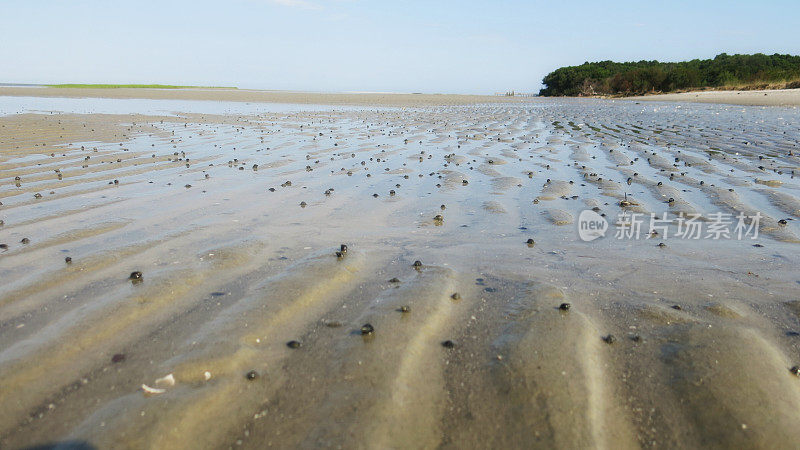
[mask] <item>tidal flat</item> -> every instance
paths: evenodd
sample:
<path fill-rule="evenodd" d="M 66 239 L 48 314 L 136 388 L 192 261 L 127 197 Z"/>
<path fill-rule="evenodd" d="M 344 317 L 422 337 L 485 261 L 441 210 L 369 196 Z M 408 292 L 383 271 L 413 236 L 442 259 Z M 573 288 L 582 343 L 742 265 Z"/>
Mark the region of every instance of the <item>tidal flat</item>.
<path fill-rule="evenodd" d="M 0 448 L 64 444 L 86 448 L 354 447 L 359 448 L 585 448 L 788 447 L 800 439 L 800 108 L 598 100 L 369 95 L 285 97 L 281 103 L 142 99 L 61 98 L 37 96 L 32 87 L 21 96 L 0 97 Z M 758 218 L 743 238 L 706 235 L 719 216 Z M 587 243 L 578 236 L 579 218 L 586 209 L 609 221 L 606 236 Z M 692 217 L 705 228 L 699 239 L 679 237 L 680 217 Z M 646 218 L 635 239 L 619 217 L 622 212 Z M 649 227 L 651 213 L 670 218 L 654 235 Z"/>

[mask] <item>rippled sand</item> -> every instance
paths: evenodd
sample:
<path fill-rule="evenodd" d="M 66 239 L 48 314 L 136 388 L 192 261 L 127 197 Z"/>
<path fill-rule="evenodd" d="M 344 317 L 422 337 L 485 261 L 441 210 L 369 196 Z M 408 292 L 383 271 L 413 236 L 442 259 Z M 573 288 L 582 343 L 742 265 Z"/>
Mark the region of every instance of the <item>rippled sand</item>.
<path fill-rule="evenodd" d="M 355 107 L 232 113 L 122 114 L 25 113 L 0 116 L 0 244 L 0 361 L 0 448 L 64 443 L 97 448 L 343 447 L 372 448 L 483 448 L 790 447 L 800 441 L 800 379 L 789 370 L 800 363 L 800 184 L 794 174 L 800 165 L 800 112 L 794 109 L 621 102 L 541 100 L 524 103 L 401 108 Z M 580 242 L 575 222 L 581 211 L 594 207 L 611 219 L 622 210 L 621 201 L 632 202 L 626 209 L 646 213 L 762 213 L 758 240 L 613 239 Z"/>

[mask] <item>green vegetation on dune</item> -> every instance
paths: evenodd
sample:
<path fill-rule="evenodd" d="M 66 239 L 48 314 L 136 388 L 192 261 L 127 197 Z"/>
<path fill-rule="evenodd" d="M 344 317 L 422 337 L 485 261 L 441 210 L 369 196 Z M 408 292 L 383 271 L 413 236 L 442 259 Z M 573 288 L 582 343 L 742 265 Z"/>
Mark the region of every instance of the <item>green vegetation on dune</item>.
<path fill-rule="evenodd" d="M 678 62 L 641 61 L 620 63 L 609 61 L 587 63 L 577 66 L 562 67 L 546 75 L 542 81 L 545 86 L 539 93 L 543 96 L 618 95 L 636 95 L 659 92 L 669 92 L 710 88 L 741 88 L 750 89 L 775 87 L 782 88 L 800 88 L 800 56 L 776 54 L 730 55 L 723 53 L 713 59 Z"/>
<path fill-rule="evenodd" d="M 213 89 L 238 89 L 235 87 L 207 86 L 187 86 L 173 85 L 151 84 L 50 84 L 44 86 L 56 88 L 90 88 L 107 89 L 130 88 L 168 89 L 188 89 L 192 88 Z"/>

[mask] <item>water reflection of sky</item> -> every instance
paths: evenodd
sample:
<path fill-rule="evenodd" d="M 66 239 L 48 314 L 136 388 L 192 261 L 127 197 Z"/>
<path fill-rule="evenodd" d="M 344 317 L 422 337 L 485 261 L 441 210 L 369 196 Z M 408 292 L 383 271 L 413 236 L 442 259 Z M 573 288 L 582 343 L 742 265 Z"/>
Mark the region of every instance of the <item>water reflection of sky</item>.
<path fill-rule="evenodd" d="M 0 96 L 0 116 L 24 113 L 48 113 L 52 112 L 82 114 L 134 114 L 157 115 L 200 114 L 251 114 L 314 111 L 341 111 L 386 109 L 378 107 L 363 107 L 302 104 L 232 102 L 199 100 L 139 99 L 77 98 Z"/>

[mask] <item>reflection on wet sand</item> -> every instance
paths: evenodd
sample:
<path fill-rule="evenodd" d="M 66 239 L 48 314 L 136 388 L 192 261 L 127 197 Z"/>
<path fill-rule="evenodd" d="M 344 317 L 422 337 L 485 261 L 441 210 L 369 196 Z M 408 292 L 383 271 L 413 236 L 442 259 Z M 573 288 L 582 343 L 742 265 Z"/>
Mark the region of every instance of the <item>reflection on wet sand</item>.
<path fill-rule="evenodd" d="M 790 369 L 800 363 L 799 207 L 800 110 L 781 108 L 558 100 L 511 104 L 235 110 L 224 113 L 117 114 L 28 113 L 0 116 L 0 378 L 0 447 L 11 448 L 65 441 L 89 446 L 213 448 L 225 446 L 474 447 L 479 442 L 503 447 L 783 446 L 800 440 L 800 382 Z M 612 223 L 620 212 L 698 214 L 707 222 L 713 213 L 761 213 L 757 240 L 614 239 L 613 234 L 590 243 L 579 240 L 575 221 L 582 210 L 593 209 Z"/>

